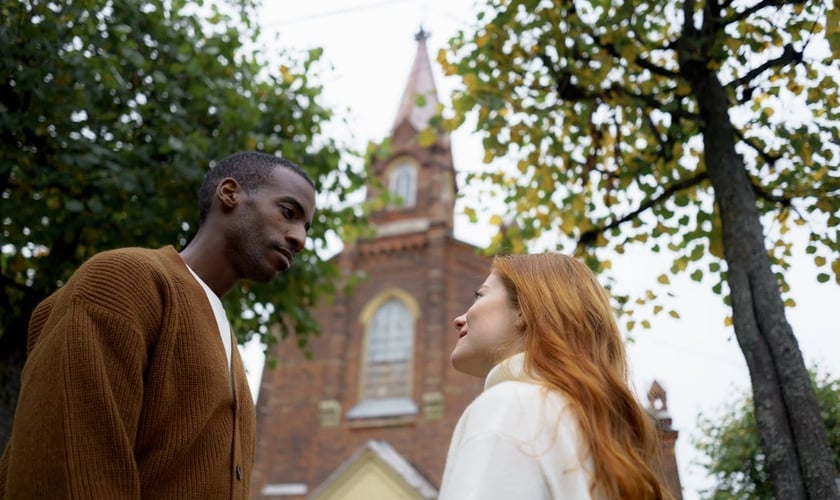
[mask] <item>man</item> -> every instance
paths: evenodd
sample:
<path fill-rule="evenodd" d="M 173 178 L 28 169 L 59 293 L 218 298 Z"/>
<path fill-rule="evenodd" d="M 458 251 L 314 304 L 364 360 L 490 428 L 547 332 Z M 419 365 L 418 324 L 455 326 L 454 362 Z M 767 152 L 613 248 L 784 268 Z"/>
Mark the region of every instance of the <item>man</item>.
<path fill-rule="evenodd" d="M 290 267 L 297 252 L 303 249 L 315 206 L 314 182 L 295 164 L 268 154 L 244 151 L 224 159 L 208 172 L 199 194 L 200 221 L 196 236 L 179 254 L 171 245 L 157 250 L 128 248 L 100 253 L 81 266 L 67 283 L 38 306 L 30 319 L 27 360 L 22 373 L 21 390 L 11 437 L 0 463 L 0 498 L 191 499 L 247 499 L 255 445 L 255 413 L 242 362 L 219 299 L 241 279 L 265 281 Z"/>

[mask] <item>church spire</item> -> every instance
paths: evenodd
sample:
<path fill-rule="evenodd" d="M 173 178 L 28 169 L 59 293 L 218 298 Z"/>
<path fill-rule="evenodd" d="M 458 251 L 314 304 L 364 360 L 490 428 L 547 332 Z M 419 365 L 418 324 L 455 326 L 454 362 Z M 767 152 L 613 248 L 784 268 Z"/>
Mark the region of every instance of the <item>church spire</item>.
<path fill-rule="evenodd" d="M 427 128 L 429 119 L 437 112 L 439 101 L 427 49 L 426 42 L 430 34 L 421 27 L 415 37 L 417 44 L 417 51 L 414 61 L 398 110 L 392 129 L 392 133 L 402 124 L 407 121 L 416 132 Z"/>

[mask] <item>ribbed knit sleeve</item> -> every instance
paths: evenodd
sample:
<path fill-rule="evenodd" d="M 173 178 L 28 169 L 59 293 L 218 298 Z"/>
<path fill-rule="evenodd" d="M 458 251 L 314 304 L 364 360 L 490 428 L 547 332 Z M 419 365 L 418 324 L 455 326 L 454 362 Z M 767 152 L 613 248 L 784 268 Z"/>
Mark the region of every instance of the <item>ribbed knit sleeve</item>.
<path fill-rule="evenodd" d="M 140 320 L 129 313 L 137 302 L 150 300 L 131 295 L 145 287 L 136 276 L 134 284 L 117 283 L 125 273 L 119 269 L 126 263 L 103 257 L 88 263 L 57 297 L 52 298 L 43 305 L 52 311 L 46 318 L 40 309 L 33 316 L 29 355 L 22 377 L 21 395 L 17 408 L 6 476 L 6 488 L 17 498 L 140 498 L 139 479 L 133 448 L 141 411 L 147 342 L 153 342 L 148 332 L 155 330 L 148 319 Z M 144 303 L 143 307 L 161 310 L 159 305 Z"/>
<path fill-rule="evenodd" d="M 30 319 L 29 356 L 22 372 L 22 386 L 11 437 L 0 463 L 0 499 L 61 498 L 180 500 L 247 500 L 254 445 L 254 409 L 241 361 L 235 352 L 233 372 L 229 367 L 216 320 L 205 293 L 173 247 L 158 249 L 122 249 L 97 255 L 80 268 L 64 287 L 40 304 Z"/>

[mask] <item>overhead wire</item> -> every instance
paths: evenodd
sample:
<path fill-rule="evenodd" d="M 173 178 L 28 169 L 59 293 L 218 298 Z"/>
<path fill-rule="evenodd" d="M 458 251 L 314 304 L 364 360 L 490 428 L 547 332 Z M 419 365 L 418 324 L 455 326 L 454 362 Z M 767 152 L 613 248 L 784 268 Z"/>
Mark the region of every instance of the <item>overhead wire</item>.
<path fill-rule="evenodd" d="M 387 6 L 391 6 L 395 4 L 422 1 L 420 0 L 385 0 L 383 1 L 360 5 L 338 9 L 330 11 L 320 12 L 309 15 L 272 22 L 264 23 L 261 25 L 266 28 L 271 28 L 315 20 L 323 18 L 374 9 Z"/>

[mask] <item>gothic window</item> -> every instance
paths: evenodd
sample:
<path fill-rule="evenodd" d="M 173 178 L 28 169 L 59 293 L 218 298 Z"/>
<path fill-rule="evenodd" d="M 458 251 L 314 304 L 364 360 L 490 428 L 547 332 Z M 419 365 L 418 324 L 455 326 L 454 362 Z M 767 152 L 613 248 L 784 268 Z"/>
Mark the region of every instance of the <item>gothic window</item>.
<path fill-rule="evenodd" d="M 390 174 L 389 181 L 389 189 L 391 193 L 399 197 L 402 201 L 401 207 L 407 208 L 414 207 L 416 202 L 417 178 L 416 167 L 409 162 L 403 162 L 393 168 Z"/>
<path fill-rule="evenodd" d="M 348 419 L 377 419 L 395 417 L 409 417 L 418 413 L 418 408 L 413 399 L 413 376 L 415 325 L 419 312 L 416 301 L 408 294 L 401 290 L 391 289 L 373 299 L 362 311 L 361 317 L 365 333 L 360 370 L 358 403 L 347 414 Z"/>
<path fill-rule="evenodd" d="M 410 310 L 399 300 L 392 298 L 382 304 L 375 313 L 369 327 L 361 391 L 363 399 L 410 397 L 410 372 L 413 346 L 414 328 L 414 321 Z"/>

